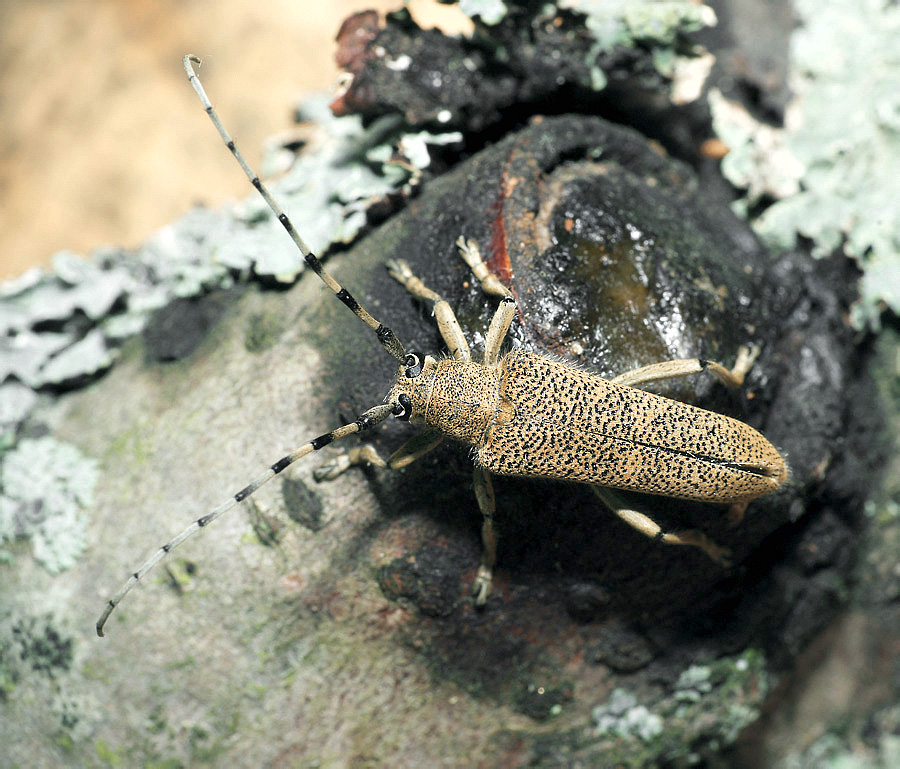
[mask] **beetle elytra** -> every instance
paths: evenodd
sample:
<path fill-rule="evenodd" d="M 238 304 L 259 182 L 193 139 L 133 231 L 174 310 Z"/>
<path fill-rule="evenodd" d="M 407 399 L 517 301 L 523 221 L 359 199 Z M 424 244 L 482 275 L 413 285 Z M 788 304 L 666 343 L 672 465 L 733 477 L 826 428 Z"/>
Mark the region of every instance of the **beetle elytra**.
<path fill-rule="evenodd" d="M 758 431 L 741 421 L 637 389 L 650 382 L 708 371 L 727 386 L 740 386 L 759 350 L 743 346 L 733 369 L 702 359 L 673 360 L 640 368 L 607 380 L 554 358 L 519 350 L 500 354 L 517 307 L 511 291 L 486 267 L 476 243 L 459 237 L 459 252 L 486 293 L 501 298 L 486 335 L 483 361 L 474 362 L 463 331 L 448 303 L 420 280 L 403 260 L 388 260 L 388 271 L 416 298 L 432 305 L 437 326 L 450 354 L 440 357 L 407 351 L 392 330 L 378 321 L 327 272 L 294 229 L 290 220 L 243 157 L 212 106 L 192 66 L 200 59 L 185 55 L 183 63 L 190 82 L 227 147 L 305 257 L 306 264 L 345 305 L 373 331 L 384 349 L 400 364 L 396 379 L 384 402 L 363 412 L 356 420 L 309 441 L 273 464 L 265 473 L 157 550 L 122 586 L 108 602 L 96 625 L 99 636 L 111 612 L 142 577 L 179 544 L 255 492 L 258 488 L 300 458 L 346 436 L 372 428 L 390 416 L 426 425 L 427 431 L 409 441 L 385 462 L 370 445 L 349 450 L 316 472 L 316 478 L 333 478 L 354 465 L 366 463 L 398 470 L 424 455 L 447 437 L 472 446 L 475 459 L 474 488 L 481 514 L 483 555 L 472 588 L 476 605 L 484 605 L 491 590 L 497 543 L 494 525 L 495 500 L 491 478 L 492 474 L 567 480 L 590 485 L 609 508 L 638 531 L 666 544 L 696 546 L 714 560 L 727 566 L 729 553 L 698 530 L 666 532 L 651 518 L 620 503 L 615 489 L 730 505 L 730 521 L 738 524 L 749 501 L 778 489 L 789 478 L 786 460 Z"/>

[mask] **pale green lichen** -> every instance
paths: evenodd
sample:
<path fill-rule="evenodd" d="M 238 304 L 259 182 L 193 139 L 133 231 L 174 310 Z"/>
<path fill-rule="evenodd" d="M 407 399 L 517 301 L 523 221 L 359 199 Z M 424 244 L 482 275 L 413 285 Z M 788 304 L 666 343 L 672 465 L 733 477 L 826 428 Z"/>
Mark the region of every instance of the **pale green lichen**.
<path fill-rule="evenodd" d="M 271 184 L 271 190 L 313 252 L 322 253 L 334 242 L 350 242 L 365 223 L 365 210 L 370 202 L 397 190 L 396 177 L 383 173 L 381 166 L 371 167 L 365 153 L 385 139 L 383 125 L 373 125 L 364 129 L 359 116 L 333 117 L 323 96 L 304 101 L 302 118 L 316 123 L 320 130 L 315 151 L 302 153 L 282 178 Z M 304 266 L 303 256 L 287 236 L 262 199 L 253 194 L 239 206 L 237 216 L 245 222 L 265 222 L 243 230 L 241 238 L 218 239 L 214 246 L 216 259 L 234 269 L 252 268 L 255 273 L 285 283 L 293 282 Z"/>
<path fill-rule="evenodd" d="M 586 26 L 604 50 L 611 50 L 617 46 L 632 47 L 638 42 L 647 43 L 655 47 L 672 47 L 682 35 L 716 24 L 715 12 L 708 6 L 685 0 L 560 0 L 559 6 L 584 13 L 587 17 Z"/>
<path fill-rule="evenodd" d="M 460 0 L 459 5 L 460 10 L 471 18 L 478 16 L 485 25 L 492 26 L 498 24 L 506 15 L 508 10 L 505 4 L 500 0 Z"/>
<path fill-rule="evenodd" d="M 711 712 L 718 713 L 718 739 L 725 745 L 732 744 L 747 727 L 759 718 L 761 704 L 769 687 L 764 656 L 756 650 L 750 648 L 736 658 L 723 658 L 710 665 L 694 665 L 683 671 L 676 683 L 673 699 L 677 704 L 673 715 L 686 722 L 694 722 Z"/>
<path fill-rule="evenodd" d="M 635 736 L 646 743 L 663 733 L 663 721 L 661 717 L 653 713 L 645 706 L 638 704 L 635 696 L 622 689 L 615 689 L 611 693 L 606 703 L 592 710 L 592 718 L 598 736 L 630 737 Z"/>
<path fill-rule="evenodd" d="M 745 190 L 745 196 L 735 206 L 740 214 L 747 216 L 750 208 L 766 197 L 781 199 L 798 194 L 801 190 L 800 183 L 805 168 L 787 147 L 787 136 L 783 130 L 761 123 L 753 117 L 743 105 L 729 100 L 717 89 L 711 89 L 708 98 L 713 118 L 713 126 L 718 136 L 725 142 L 729 149 L 721 164 L 723 174 L 734 185 Z"/>
<path fill-rule="evenodd" d="M 137 251 L 99 250 L 88 260 L 66 251 L 54 256 L 52 272 L 35 269 L 13 281 L 0 284 L 0 386 L 4 397 L 0 417 L 1 434 L 13 436 L 35 400 L 21 393 L 22 386 L 34 390 L 77 386 L 112 366 L 122 340 L 141 331 L 153 314 L 176 298 L 185 298 L 231 285 L 236 276 L 285 283 L 293 282 L 305 265 L 304 258 L 256 192 L 249 192 L 246 201 L 232 208 L 213 211 L 198 208 L 158 231 Z M 386 118 L 364 127 L 359 117 L 334 118 L 322 97 L 305 103 L 301 117 L 320 126 L 312 151 L 290 156 L 290 167 L 271 189 L 313 250 L 321 255 L 331 244 L 351 242 L 366 224 L 368 206 L 407 185 L 412 172 L 430 163 L 428 146 L 461 141 L 459 133 L 404 135 L 399 121 Z M 399 160 L 407 147 L 409 157 Z M 210 142 L 218 141 L 211 130 Z"/>
<path fill-rule="evenodd" d="M 596 40 L 590 51 L 591 60 L 618 47 L 632 48 L 640 44 L 648 48 L 657 71 L 669 78 L 675 77 L 683 70 L 685 60 L 704 52 L 696 46 L 691 57 L 683 56 L 684 35 L 716 24 L 715 12 L 709 6 L 687 0 L 557 0 L 555 7 L 584 15 L 584 28 Z M 498 24 L 507 16 L 508 8 L 501 0 L 460 0 L 459 7 L 462 12 L 489 27 Z M 591 86 L 596 90 L 602 90 L 607 84 L 606 75 L 600 67 L 593 66 L 591 70 Z M 542 11 L 549 14 L 555 11 L 554 4 L 548 3 Z"/>
<path fill-rule="evenodd" d="M 675 687 L 674 697 L 677 701 L 691 703 L 699 702 L 702 697 L 712 691 L 713 687 L 711 680 L 711 669 L 707 666 L 694 665 L 681 673 Z"/>
<path fill-rule="evenodd" d="M 900 60 L 897 54 L 897 41 L 900 37 L 900 7 L 886 0 L 821 0 L 798 0 L 792 6 L 800 21 L 791 41 L 791 86 L 795 95 L 782 130 L 745 125 L 713 98 L 716 131 L 732 149 L 722 169 L 735 185 L 750 188 L 744 209 L 764 193 L 780 198 L 753 222 L 758 233 L 775 248 L 793 248 L 799 235 L 812 240 L 814 255 L 826 255 L 840 248 L 858 261 L 863 271 L 859 299 L 852 314 L 856 326 L 876 326 L 883 306 L 900 313 L 900 200 L 895 189 L 900 170 Z"/>
<path fill-rule="evenodd" d="M 28 538 L 32 544 L 33 555 L 49 572 L 54 574 L 71 567 L 84 549 L 87 523 L 83 510 L 91 504 L 98 471 L 96 461 L 83 456 L 75 447 L 48 437 L 24 440 L 2 456 L 0 470 L 0 544 L 19 538 Z"/>
<path fill-rule="evenodd" d="M 443 145 L 460 141 L 462 136 L 455 132 L 436 134 L 422 132 L 411 134 L 403 133 L 396 118 L 388 116 L 364 127 L 359 116 L 334 117 L 324 97 L 314 97 L 304 101 L 300 118 L 317 124 L 319 137 L 313 151 L 305 152 L 298 157 L 284 176 L 271 185 L 272 191 L 313 253 L 322 253 L 333 243 L 350 243 L 367 223 L 366 211 L 372 203 L 400 189 L 410 179 L 410 168 L 421 169 L 430 163 L 427 145 Z M 283 231 L 261 197 L 252 194 L 238 208 L 238 217 L 245 222 L 263 221 L 252 228 L 245 228 L 228 238 L 217 238 L 213 246 L 216 259 L 232 269 L 252 269 L 258 275 L 285 283 L 293 282 L 305 264 L 303 256 Z M 414 148 L 414 154 L 404 152 L 407 146 Z"/>
<path fill-rule="evenodd" d="M 62 386 L 85 377 L 90 377 L 108 368 L 118 356 L 118 349 L 108 345 L 103 332 L 98 328 L 89 331 L 85 336 L 63 350 L 41 368 L 41 379 L 45 384 Z"/>
<path fill-rule="evenodd" d="M 716 24 L 715 12 L 708 6 L 686 0 L 559 0 L 558 7 L 585 15 L 585 28 L 596 41 L 591 50 L 591 59 L 620 47 L 632 48 L 640 45 L 649 48 L 654 66 L 665 77 L 677 80 L 687 79 L 694 81 L 701 71 L 704 79 L 712 62 L 704 63 L 699 67 L 691 67 L 688 62 L 706 53 L 698 46 L 684 46 L 684 35 Z M 591 85 L 596 90 L 604 89 L 607 82 L 605 73 L 597 66 L 591 68 Z M 695 93 L 695 89 L 689 87 L 688 92 Z M 685 101 L 681 96 L 676 101 Z"/>
<path fill-rule="evenodd" d="M 778 769 L 889 769 L 900 766 L 900 737 L 890 734 L 880 734 L 876 743 L 869 734 L 865 740 L 859 739 L 849 746 L 846 739 L 828 732 L 803 751 L 789 754 L 779 762 Z"/>
<path fill-rule="evenodd" d="M 16 425 L 24 421 L 31 412 L 38 400 L 38 396 L 30 387 L 15 381 L 8 381 L 0 386 L 0 434 L 11 436 Z M 5 448 L 5 443 L 0 443 L 0 452 Z"/>
<path fill-rule="evenodd" d="M 701 762 L 703 754 L 734 743 L 747 726 L 759 718 L 761 705 L 769 688 L 763 654 L 751 649 L 734 658 L 723 658 L 705 665 L 691 665 L 680 674 L 670 695 L 641 705 L 636 696 L 622 689 L 613 690 L 606 702 L 592 710 L 592 719 L 595 733 L 610 765 L 645 765 L 670 762 L 677 765 Z"/>

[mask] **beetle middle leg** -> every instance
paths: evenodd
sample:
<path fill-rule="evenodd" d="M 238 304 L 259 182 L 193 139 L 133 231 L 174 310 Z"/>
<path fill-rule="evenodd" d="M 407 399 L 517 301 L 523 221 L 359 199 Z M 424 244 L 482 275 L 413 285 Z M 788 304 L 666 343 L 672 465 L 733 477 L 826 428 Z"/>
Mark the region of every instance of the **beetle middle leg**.
<path fill-rule="evenodd" d="M 481 256 L 477 243 L 461 236 L 456 243 L 461 257 L 471 269 L 486 294 L 501 296 L 501 301 L 493 317 L 485 338 L 484 365 L 495 366 L 499 364 L 501 346 L 506 337 L 517 308 L 513 294 L 486 265 Z M 493 521 L 496 505 L 490 471 L 476 465 L 474 472 L 474 486 L 477 501 L 483 517 L 482 532 L 482 559 L 472 587 L 476 606 L 484 606 L 492 588 L 493 570 L 496 560 L 497 536 Z"/>
<path fill-rule="evenodd" d="M 496 562 L 497 536 L 493 523 L 494 514 L 496 507 L 494 491 L 490 473 L 482 467 L 476 466 L 474 470 L 474 486 L 476 498 L 483 517 L 482 530 L 482 559 L 472 585 L 472 593 L 474 597 L 476 606 L 484 606 L 492 588 L 493 576 L 493 568 Z"/>

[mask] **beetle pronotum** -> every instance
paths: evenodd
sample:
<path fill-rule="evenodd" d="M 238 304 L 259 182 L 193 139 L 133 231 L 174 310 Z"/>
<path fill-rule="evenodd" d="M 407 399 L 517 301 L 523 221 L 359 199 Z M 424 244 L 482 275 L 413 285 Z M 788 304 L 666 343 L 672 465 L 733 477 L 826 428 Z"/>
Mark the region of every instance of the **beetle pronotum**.
<path fill-rule="evenodd" d="M 100 637 L 108 617 L 129 590 L 172 549 L 255 492 L 262 485 L 302 457 L 348 435 L 370 429 L 390 416 L 427 425 L 426 433 L 410 440 L 385 462 L 371 447 L 353 448 L 316 472 L 318 478 L 334 478 L 353 465 L 365 463 L 397 469 L 417 460 L 448 437 L 473 447 L 475 496 L 483 516 L 482 534 L 483 554 L 472 588 L 476 604 L 484 606 L 491 589 L 497 542 L 493 521 L 495 505 L 491 474 L 560 479 L 590 484 L 600 498 L 622 519 L 642 533 L 667 544 L 696 546 L 718 563 L 728 564 L 729 553 L 698 530 L 667 532 L 645 514 L 621 506 L 611 488 L 731 505 L 730 522 L 738 524 L 749 501 L 778 489 L 788 478 L 788 467 L 779 452 L 756 430 L 738 420 L 636 389 L 649 382 L 708 371 L 728 386 L 740 386 L 758 351 L 743 346 L 732 370 L 703 359 L 674 360 L 635 369 L 608 381 L 559 360 L 520 350 L 501 355 L 501 348 L 517 309 L 514 297 L 483 262 L 476 243 L 459 238 L 459 252 L 486 293 L 501 298 L 487 332 L 483 362 L 473 362 L 466 338 L 449 304 L 414 275 L 404 260 L 388 260 L 388 270 L 414 297 L 432 304 L 438 328 L 450 354 L 440 358 L 405 350 L 394 332 L 377 320 L 328 273 L 295 230 L 291 222 L 241 154 L 213 108 L 192 66 L 200 60 L 188 54 L 183 60 L 189 80 L 226 145 L 302 253 L 308 266 L 361 321 L 374 331 L 384 350 L 400 363 L 396 381 L 383 403 L 366 410 L 355 421 L 307 442 L 272 465 L 264 474 L 157 550 L 110 599 L 96 625 Z"/>

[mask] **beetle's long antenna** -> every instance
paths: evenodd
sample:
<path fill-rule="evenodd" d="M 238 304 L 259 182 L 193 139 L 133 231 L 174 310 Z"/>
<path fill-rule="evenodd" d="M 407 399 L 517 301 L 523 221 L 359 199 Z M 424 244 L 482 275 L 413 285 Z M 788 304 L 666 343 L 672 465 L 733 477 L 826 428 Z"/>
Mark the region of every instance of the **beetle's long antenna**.
<path fill-rule="evenodd" d="M 341 438 L 373 427 L 392 414 L 404 408 L 398 403 L 389 403 L 371 408 L 359 416 L 355 422 L 340 427 L 301 446 L 275 463 L 263 474 L 220 506 L 198 519 L 178 535 L 160 548 L 136 571 L 128 579 L 108 602 L 96 625 L 97 635 L 104 636 L 103 628 L 109 616 L 123 598 L 150 570 L 170 552 L 195 533 L 253 494 L 258 488 L 270 480 L 300 458 Z"/>
<path fill-rule="evenodd" d="M 405 355 L 404 348 L 392 330 L 379 322 L 344 288 L 329 274 L 294 228 L 289 218 L 245 159 L 221 121 L 193 68 L 192 63 L 200 64 L 200 58 L 186 54 L 183 58 L 183 65 L 191 83 L 201 102 L 224 142 L 235 158 L 252 184 L 262 196 L 303 255 L 307 264 L 339 299 L 361 320 L 375 332 L 379 341 L 387 352 L 398 361 L 403 363 Z"/>

